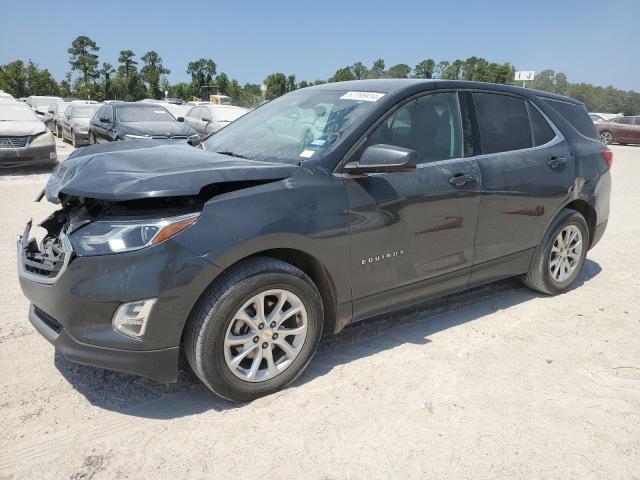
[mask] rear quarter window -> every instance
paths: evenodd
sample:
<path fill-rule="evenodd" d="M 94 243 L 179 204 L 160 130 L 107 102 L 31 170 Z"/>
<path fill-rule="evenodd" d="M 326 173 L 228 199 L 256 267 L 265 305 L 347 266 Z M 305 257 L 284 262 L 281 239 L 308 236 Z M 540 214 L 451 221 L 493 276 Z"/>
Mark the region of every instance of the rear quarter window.
<path fill-rule="evenodd" d="M 513 96 L 490 93 L 473 93 L 473 97 L 477 114 L 483 153 L 490 154 L 531 148 L 533 143 L 529 117 L 525 100 Z"/>
<path fill-rule="evenodd" d="M 593 122 L 584 106 L 556 100 L 546 99 L 546 98 L 542 100 L 555 110 L 581 134 L 589 138 L 600 140 L 599 135 L 595 127 Z"/>

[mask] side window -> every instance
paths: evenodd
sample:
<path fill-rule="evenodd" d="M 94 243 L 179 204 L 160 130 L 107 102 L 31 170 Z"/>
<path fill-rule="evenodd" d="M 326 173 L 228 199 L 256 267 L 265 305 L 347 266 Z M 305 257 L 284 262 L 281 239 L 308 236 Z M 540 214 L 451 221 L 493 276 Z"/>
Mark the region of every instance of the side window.
<path fill-rule="evenodd" d="M 634 122 L 635 120 L 635 125 L 640 126 L 640 117 L 635 117 Z"/>
<path fill-rule="evenodd" d="M 533 140 L 534 146 L 538 146 L 543 145 L 551 141 L 556 135 L 554 131 L 547 121 L 537 109 L 535 106 L 528 102 L 527 103 L 533 136 Z"/>
<path fill-rule="evenodd" d="M 543 98 L 543 101 L 553 108 L 581 134 L 587 137 L 599 140 L 600 136 L 595 127 L 593 122 L 589 116 L 584 105 L 575 104 L 558 100 Z"/>
<path fill-rule="evenodd" d="M 202 112 L 201 118 L 205 121 L 211 121 L 211 113 L 209 109 L 205 107 L 201 108 Z"/>
<path fill-rule="evenodd" d="M 190 118 L 197 118 L 197 112 L 198 108 L 196 107 L 194 107 L 190 109 L 187 115 Z"/>
<path fill-rule="evenodd" d="M 462 130 L 458 97 L 457 93 L 452 93 L 429 94 L 410 101 L 388 116 L 369 136 L 363 147 L 378 144 L 387 144 L 412 149 L 418 152 L 421 163 L 462 157 Z"/>
<path fill-rule="evenodd" d="M 103 117 L 108 119 L 108 122 L 113 122 L 113 107 L 109 105 L 106 105 L 103 113 Z"/>
<path fill-rule="evenodd" d="M 99 119 L 103 117 L 104 117 L 104 113 L 106 109 L 106 106 L 102 106 L 97 110 L 95 114 L 95 118 Z"/>
<path fill-rule="evenodd" d="M 632 123 L 632 119 L 628 117 L 623 117 L 616 120 L 616 123 L 627 125 L 633 124 Z"/>
<path fill-rule="evenodd" d="M 525 100 L 511 96 L 489 93 L 474 93 L 473 96 L 477 114 L 482 144 L 482 153 L 487 154 L 518 150 L 533 147 L 533 142 Z"/>

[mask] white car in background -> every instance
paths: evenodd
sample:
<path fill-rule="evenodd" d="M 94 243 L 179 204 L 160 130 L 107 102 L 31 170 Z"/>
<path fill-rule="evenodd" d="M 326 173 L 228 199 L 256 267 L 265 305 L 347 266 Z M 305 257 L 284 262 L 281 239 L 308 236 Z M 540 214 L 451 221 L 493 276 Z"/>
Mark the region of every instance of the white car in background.
<path fill-rule="evenodd" d="M 26 102 L 32 109 L 35 112 L 39 119 L 43 120 L 49 106 L 54 103 L 63 101 L 62 97 L 52 96 L 30 96 L 26 98 Z"/>
<path fill-rule="evenodd" d="M 614 114 L 595 112 L 590 112 L 589 115 L 594 123 L 596 123 L 606 121 L 622 116 L 622 114 Z"/>
<path fill-rule="evenodd" d="M 183 121 L 190 107 L 183 105 L 179 105 L 162 100 L 148 99 L 144 99 L 139 101 L 139 102 L 152 104 L 159 105 L 163 107 L 168 110 L 175 119 L 179 121 Z"/>
<path fill-rule="evenodd" d="M 0 98 L 5 99 L 14 99 L 14 97 L 10 94 L 2 90 L 0 90 Z"/>
<path fill-rule="evenodd" d="M 243 115 L 250 111 L 248 109 L 235 106 L 212 104 L 214 103 L 209 103 L 192 107 L 185 118 L 185 123 L 195 130 L 201 137 L 206 136 L 219 130 Z"/>

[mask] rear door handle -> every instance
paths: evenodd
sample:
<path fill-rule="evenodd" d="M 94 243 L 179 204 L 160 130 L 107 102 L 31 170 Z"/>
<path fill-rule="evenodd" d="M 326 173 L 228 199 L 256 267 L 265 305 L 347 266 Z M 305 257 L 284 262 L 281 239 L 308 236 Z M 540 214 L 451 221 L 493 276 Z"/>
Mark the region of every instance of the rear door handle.
<path fill-rule="evenodd" d="M 457 187 L 461 187 L 468 183 L 476 182 L 477 179 L 475 175 L 471 174 L 467 174 L 457 173 L 453 177 L 449 179 L 449 183 Z"/>
<path fill-rule="evenodd" d="M 553 169 L 555 169 L 566 165 L 566 159 L 564 158 L 553 157 L 546 163 Z"/>

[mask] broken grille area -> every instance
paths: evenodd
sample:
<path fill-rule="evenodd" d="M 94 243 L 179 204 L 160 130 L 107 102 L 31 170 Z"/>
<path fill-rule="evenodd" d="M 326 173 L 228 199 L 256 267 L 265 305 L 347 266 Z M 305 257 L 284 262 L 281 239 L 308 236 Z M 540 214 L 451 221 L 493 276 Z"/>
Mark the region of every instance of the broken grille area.
<path fill-rule="evenodd" d="M 25 148 L 29 142 L 30 136 L 0 136 L 0 149 L 7 148 Z"/>
<path fill-rule="evenodd" d="M 22 261 L 24 269 L 27 272 L 49 278 L 55 278 L 59 273 L 63 267 L 65 259 L 65 255 L 60 238 L 49 236 L 44 239 L 40 249 L 33 238 L 24 249 Z"/>

